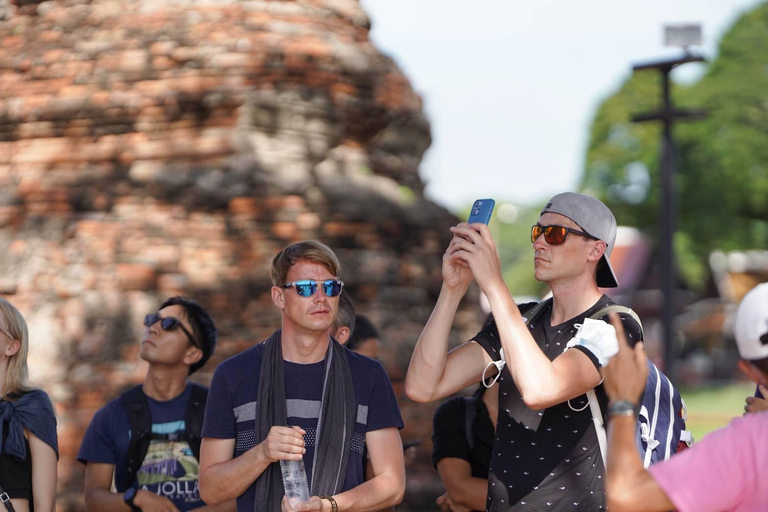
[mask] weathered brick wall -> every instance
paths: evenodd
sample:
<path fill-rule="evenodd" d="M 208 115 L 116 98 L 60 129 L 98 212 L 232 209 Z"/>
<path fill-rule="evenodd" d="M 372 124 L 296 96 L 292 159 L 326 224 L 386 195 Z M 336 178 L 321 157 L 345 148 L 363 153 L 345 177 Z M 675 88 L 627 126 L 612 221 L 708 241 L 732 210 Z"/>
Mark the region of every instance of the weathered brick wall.
<path fill-rule="evenodd" d="M 136 360 L 142 317 L 168 295 L 186 293 L 209 307 L 219 324 L 222 339 L 216 356 L 195 378 L 206 383 L 216 363 L 264 339 L 281 321 L 269 298 L 269 263 L 283 245 L 301 239 L 316 238 L 334 247 L 343 263 L 343 279 L 361 311 L 368 313 L 383 330 L 382 358 L 395 384 L 407 425 L 403 437 L 425 440 L 409 484 L 410 501 L 419 501 L 419 489 L 434 489 L 434 473 L 428 461 L 432 406 L 415 406 L 404 398 L 402 382 L 413 345 L 429 315 L 440 287 L 440 260 L 456 218 L 424 198 L 417 167 L 431 140 L 420 100 L 398 67 L 368 40 L 369 21 L 356 0 L 248 1 L 4 0 L 0 2 L 0 251 L 0 291 L 21 308 L 32 326 L 31 377 L 54 398 L 60 419 L 59 510 L 82 510 L 82 467 L 74 461 L 80 438 L 94 411 L 126 386 L 140 380 L 147 368 Z M 460 314 L 454 342 L 473 334 L 480 316 L 470 300 Z"/>

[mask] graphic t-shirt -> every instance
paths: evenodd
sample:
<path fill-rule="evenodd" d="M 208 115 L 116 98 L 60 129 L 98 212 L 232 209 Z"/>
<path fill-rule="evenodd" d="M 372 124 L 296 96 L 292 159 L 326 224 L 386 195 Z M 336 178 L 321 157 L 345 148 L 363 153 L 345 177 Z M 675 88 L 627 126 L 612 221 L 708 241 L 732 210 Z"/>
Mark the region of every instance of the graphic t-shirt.
<path fill-rule="evenodd" d="M 128 418 L 119 398 L 111 401 L 95 414 L 84 436 L 77 459 L 83 463 L 94 462 L 115 465 L 115 483 L 118 488 L 129 487 L 147 490 L 170 499 L 180 511 L 186 511 L 206 505 L 200 498 L 198 484 L 199 464 L 187 442 L 179 438 L 186 431 L 184 418 L 188 399 L 191 392 L 190 383 L 180 395 L 168 401 L 163 402 L 147 397 L 152 424 L 152 432 L 156 434 L 178 434 L 169 440 L 153 439 L 142 464 L 133 482 L 128 486 L 126 464 L 131 433 Z"/>
<path fill-rule="evenodd" d="M 255 419 L 259 413 L 256 401 L 263 342 L 254 347 L 220 364 L 214 374 L 206 406 L 203 437 L 236 440 L 234 458 L 238 457 L 262 441 L 255 438 Z M 366 432 L 392 427 L 403 428 L 403 423 L 393 389 L 385 370 L 379 362 L 345 349 L 352 374 L 358 408 L 353 432 L 352 443 L 343 490 L 354 488 L 364 481 L 365 462 L 364 457 Z M 323 368 L 325 364 L 324 360 L 318 363 L 304 364 L 284 362 L 285 384 L 288 425 L 302 427 L 306 432 L 304 461 L 308 484 L 311 489 L 313 468 L 312 464 L 317 440 L 317 424 L 321 406 Z M 255 482 L 237 500 L 237 511 L 253 512 L 254 508 Z"/>
<path fill-rule="evenodd" d="M 528 510 L 593 511 L 605 510 L 605 494 L 603 480 L 603 465 L 596 434 L 586 394 L 542 410 L 533 410 L 527 407 L 506 366 L 499 377 L 499 406 L 496 433 L 489 477 L 488 511 Z M 551 325 L 551 302 L 540 310 L 528 325 L 534 340 L 550 361 L 562 354 L 584 320 L 613 302 L 604 294 L 592 307 L 577 317 L 555 326 Z M 499 360 L 501 342 L 495 321 L 491 320 L 474 338 L 492 359 Z M 642 332 L 636 322 L 628 315 L 620 314 L 630 345 L 642 339 Z M 584 352 L 599 369 L 598 357 L 584 346 L 578 345 L 572 348 Z M 601 385 L 595 390 L 602 409 L 606 411 L 607 399 Z M 519 305 L 521 313 L 526 311 L 535 304 Z"/>

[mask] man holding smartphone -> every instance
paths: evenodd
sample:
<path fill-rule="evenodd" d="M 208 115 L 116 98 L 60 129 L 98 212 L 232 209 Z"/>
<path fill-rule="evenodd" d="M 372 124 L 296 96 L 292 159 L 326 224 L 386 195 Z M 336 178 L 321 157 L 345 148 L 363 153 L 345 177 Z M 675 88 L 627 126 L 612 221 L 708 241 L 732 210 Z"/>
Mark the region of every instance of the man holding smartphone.
<path fill-rule="evenodd" d="M 603 322 L 595 322 L 595 336 L 578 336 L 585 320 L 612 303 L 598 288 L 618 286 L 609 258 L 618 229 L 613 214 L 602 202 L 583 194 L 565 193 L 556 195 L 547 203 L 531 233 L 536 279 L 548 285 L 554 298 L 538 304 L 516 305 L 503 280 L 495 245 L 487 225 L 462 223 L 452 228 L 453 238 L 443 258 L 443 283 L 437 304 L 414 349 L 406 380 L 407 396 L 423 403 L 451 395 L 486 376 L 500 383 L 496 434 L 488 482 L 488 511 L 525 510 L 600 510 L 605 508 L 602 459 L 586 393 L 596 387 L 599 400 L 608 404 L 600 385 L 602 368 L 618 349 L 614 330 Z M 473 279 L 489 299 L 493 317 L 474 338 L 448 353 L 448 338 L 457 308 Z M 641 327 L 629 317 L 621 315 L 631 343 L 642 339 Z"/>

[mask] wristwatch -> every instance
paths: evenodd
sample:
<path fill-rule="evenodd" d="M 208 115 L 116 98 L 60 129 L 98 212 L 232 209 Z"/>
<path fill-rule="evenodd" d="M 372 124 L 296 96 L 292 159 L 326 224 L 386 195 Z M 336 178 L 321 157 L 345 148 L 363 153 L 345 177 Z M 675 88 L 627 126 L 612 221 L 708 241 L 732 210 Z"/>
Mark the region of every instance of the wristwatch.
<path fill-rule="evenodd" d="M 634 416 L 637 405 L 627 400 L 614 400 L 609 403 L 608 409 L 608 413 L 609 417 L 620 416 Z"/>
<path fill-rule="evenodd" d="M 132 512 L 141 512 L 141 509 L 134 504 L 134 500 L 136 496 L 137 488 L 132 487 L 128 489 L 123 493 L 123 501 L 131 508 Z"/>

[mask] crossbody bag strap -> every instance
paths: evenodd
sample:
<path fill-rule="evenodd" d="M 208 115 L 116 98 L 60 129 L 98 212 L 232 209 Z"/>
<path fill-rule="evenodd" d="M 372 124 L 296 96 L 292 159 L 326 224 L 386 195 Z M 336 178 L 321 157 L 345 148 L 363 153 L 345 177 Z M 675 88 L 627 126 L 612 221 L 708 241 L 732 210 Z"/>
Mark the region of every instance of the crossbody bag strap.
<path fill-rule="evenodd" d="M 5 507 L 8 512 L 16 512 L 10 500 L 11 499 L 7 493 L 0 484 L 0 503 L 3 503 Z"/>

